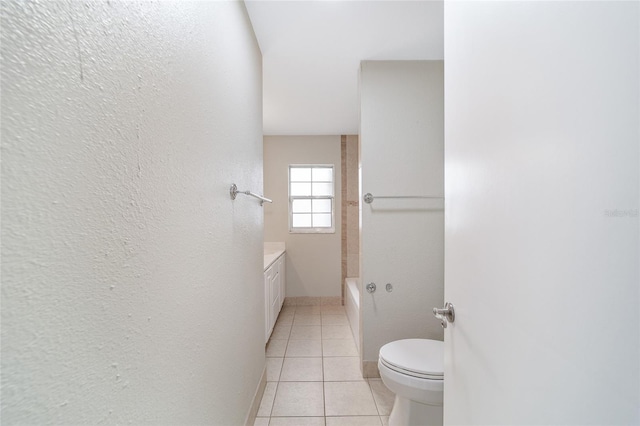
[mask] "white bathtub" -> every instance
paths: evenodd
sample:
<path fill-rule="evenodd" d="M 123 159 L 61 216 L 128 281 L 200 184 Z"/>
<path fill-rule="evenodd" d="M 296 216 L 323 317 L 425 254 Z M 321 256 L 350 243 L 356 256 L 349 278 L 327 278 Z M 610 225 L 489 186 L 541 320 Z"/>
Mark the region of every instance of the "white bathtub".
<path fill-rule="evenodd" d="M 360 283 L 359 285 L 360 278 L 345 278 L 346 296 L 346 310 L 355 342 L 359 354 L 360 350 L 359 344 L 360 342 L 359 335 L 359 314 L 360 316 L 359 307 L 359 291 Z"/>

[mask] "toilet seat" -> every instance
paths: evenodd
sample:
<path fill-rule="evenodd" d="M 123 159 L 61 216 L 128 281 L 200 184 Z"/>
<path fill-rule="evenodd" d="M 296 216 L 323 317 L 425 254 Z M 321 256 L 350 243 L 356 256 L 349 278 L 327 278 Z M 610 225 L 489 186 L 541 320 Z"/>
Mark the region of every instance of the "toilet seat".
<path fill-rule="evenodd" d="M 443 422 L 444 358 L 444 342 L 424 339 L 405 339 L 386 344 L 379 350 L 378 367 L 382 381 L 388 389 L 395 393 L 395 400 L 389 419 L 389 424 L 397 426 L 417 425 L 430 426 L 442 426 Z"/>
<path fill-rule="evenodd" d="M 443 372 L 444 368 L 444 343 L 440 341 L 421 339 L 405 339 L 391 342 L 383 346 L 379 352 L 379 361 L 386 367 L 399 373 L 418 378 L 432 380 L 443 380 L 444 376 Z"/>

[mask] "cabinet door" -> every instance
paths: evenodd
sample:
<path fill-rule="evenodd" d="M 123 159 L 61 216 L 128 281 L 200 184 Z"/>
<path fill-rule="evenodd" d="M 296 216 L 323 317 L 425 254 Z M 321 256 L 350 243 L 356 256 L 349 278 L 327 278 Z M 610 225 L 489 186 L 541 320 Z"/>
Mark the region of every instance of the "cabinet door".
<path fill-rule="evenodd" d="M 279 305 L 280 303 L 279 309 L 281 309 L 283 305 L 285 299 L 286 279 L 285 257 L 284 253 L 279 259 L 278 264 L 279 262 L 279 271 L 280 289 L 279 293 L 280 297 Z"/>
<path fill-rule="evenodd" d="M 272 331 L 273 325 L 271 321 L 271 281 L 273 270 L 270 266 L 264 273 L 265 314 L 265 343 L 268 341 Z"/>
<path fill-rule="evenodd" d="M 270 304 L 270 325 L 272 329 L 275 324 L 279 311 L 278 302 L 279 304 L 279 277 L 280 275 L 276 263 L 272 268 L 273 271 L 270 277 L 270 289 L 271 293 Z"/>

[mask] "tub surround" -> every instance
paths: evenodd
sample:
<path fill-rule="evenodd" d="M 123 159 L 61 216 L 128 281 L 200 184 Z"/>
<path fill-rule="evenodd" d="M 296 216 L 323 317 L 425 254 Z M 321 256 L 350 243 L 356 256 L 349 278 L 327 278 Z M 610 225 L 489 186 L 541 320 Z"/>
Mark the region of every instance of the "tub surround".
<path fill-rule="evenodd" d="M 342 208 L 341 213 L 342 217 L 341 238 L 342 262 L 342 280 L 343 284 L 342 291 L 344 305 L 348 306 L 348 290 L 345 284 L 348 277 L 360 277 L 359 265 L 360 259 L 360 254 L 359 193 L 359 141 L 357 135 L 341 135 L 341 164 L 342 170 L 341 193 Z"/>
<path fill-rule="evenodd" d="M 359 355 L 361 353 L 360 348 L 360 290 L 359 292 L 360 285 L 359 278 L 346 278 L 345 281 L 346 292 L 345 305 L 347 315 Z"/>

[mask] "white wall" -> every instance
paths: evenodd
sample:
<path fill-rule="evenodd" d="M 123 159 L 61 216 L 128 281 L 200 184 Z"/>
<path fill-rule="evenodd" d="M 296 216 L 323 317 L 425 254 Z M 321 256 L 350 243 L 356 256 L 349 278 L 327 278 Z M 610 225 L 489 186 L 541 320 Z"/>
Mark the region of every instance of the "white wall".
<path fill-rule="evenodd" d="M 264 136 L 264 180 L 265 196 L 271 198 L 273 203 L 264 205 L 264 241 L 286 242 L 286 297 L 341 297 L 341 199 L 340 195 L 341 181 L 341 136 Z M 289 164 L 333 164 L 335 176 L 335 233 L 327 234 L 311 234 L 289 233 L 288 216 L 288 168 Z"/>
<path fill-rule="evenodd" d="M 2 2 L 2 424 L 243 424 L 264 368 L 262 262 L 262 208 L 249 198 L 229 199 L 229 184 L 262 191 L 262 143 L 261 56 L 242 2 Z"/>
<path fill-rule="evenodd" d="M 431 312 L 432 307 L 443 305 L 444 205 L 443 200 L 379 199 L 370 204 L 362 203 L 362 285 L 375 281 L 379 289 L 372 295 L 362 291 L 363 361 L 376 362 L 381 345 L 402 338 L 419 337 L 442 340 L 442 328 Z M 443 196 L 444 187 L 443 82 L 443 61 L 364 61 L 361 66 L 360 79 L 361 101 L 361 148 L 362 192 L 377 195 L 406 195 Z M 390 293 L 385 291 L 385 283 L 392 283 L 394 290 Z"/>
<path fill-rule="evenodd" d="M 640 300 L 639 245 L 640 35 L 639 2 L 447 2 L 445 6 L 446 228 L 445 298 L 456 305 L 456 323 L 446 332 L 445 391 L 445 424 L 638 424 L 640 420 Z"/>

